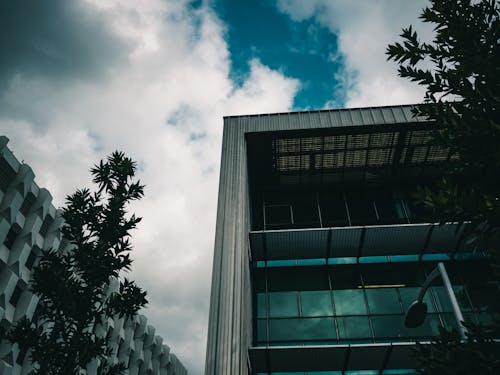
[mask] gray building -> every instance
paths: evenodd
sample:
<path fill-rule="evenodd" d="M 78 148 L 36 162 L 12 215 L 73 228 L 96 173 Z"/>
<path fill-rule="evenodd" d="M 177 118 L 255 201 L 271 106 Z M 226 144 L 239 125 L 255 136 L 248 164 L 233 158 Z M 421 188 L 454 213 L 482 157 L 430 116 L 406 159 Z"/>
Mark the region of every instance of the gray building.
<path fill-rule="evenodd" d="M 500 308 L 498 285 L 494 283 L 483 253 L 486 245 L 467 234 L 466 226 L 452 221 L 440 226 L 431 219 L 433 213 L 413 199 L 417 185 L 433 185 L 443 174 L 443 165 L 453 158 L 448 151 L 429 144 L 430 130 L 435 125 L 413 115 L 409 106 L 312 111 L 225 117 L 224 124 L 205 375 L 255 374 L 410 374 L 416 366 L 410 351 L 417 341 L 424 342 L 438 333 L 438 326 L 456 327 L 456 317 L 442 280 L 436 279 L 425 295 L 428 313 L 423 325 L 417 328 L 405 328 L 404 318 L 409 306 L 417 297 L 423 283 L 441 261 L 445 265 L 462 313 L 466 320 L 487 323 Z"/>
<path fill-rule="evenodd" d="M 30 275 L 41 251 L 52 248 L 62 250 L 69 244 L 61 238 L 60 230 L 62 221 L 57 209 L 51 203 L 52 197 L 46 189 L 38 187 L 34 180 L 35 175 L 29 166 L 18 161 L 12 152 L 7 146 L 8 138 L 0 135 L 0 375 L 26 375 L 31 373 L 32 366 L 27 355 L 20 352 L 18 347 L 3 340 L 3 336 L 13 323 L 23 317 L 34 318 L 39 299 L 28 290 Z M 129 375 L 171 375 L 184 375 L 188 372 L 167 345 L 163 344 L 163 339 L 155 334 L 155 329 L 147 323 L 145 316 L 138 316 L 131 320 L 118 317 L 95 329 L 98 334 L 109 334 L 112 338 L 113 360 L 127 363 Z M 91 363 L 88 367 L 86 373 L 91 375 L 96 373 L 97 363 Z"/>

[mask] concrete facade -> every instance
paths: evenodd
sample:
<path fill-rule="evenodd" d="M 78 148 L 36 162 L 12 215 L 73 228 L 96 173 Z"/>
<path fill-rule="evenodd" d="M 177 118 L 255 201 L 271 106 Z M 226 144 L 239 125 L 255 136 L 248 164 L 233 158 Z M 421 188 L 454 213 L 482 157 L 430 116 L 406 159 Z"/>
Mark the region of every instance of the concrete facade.
<path fill-rule="evenodd" d="M 0 338 L 14 322 L 23 317 L 33 318 L 39 299 L 28 290 L 30 276 L 41 250 L 53 248 L 63 250 L 67 244 L 61 237 L 60 231 L 62 220 L 58 211 L 52 204 L 52 196 L 46 189 L 38 187 L 35 181 L 35 175 L 29 166 L 18 161 L 7 145 L 8 141 L 7 137 L 1 135 L 0 140 Z M 140 315 L 131 321 L 118 318 L 109 321 L 106 325 L 96 329 L 103 334 L 110 333 L 113 340 L 112 345 L 114 349 L 112 361 L 125 362 L 128 366 L 128 375 L 150 374 L 159 375 L 186 375 L 187 371 L 178 359 L 163 342 L 163 339 L 155 334 L 155 329 L 147 323 L 146 317 Z M 21 375 L 30 374 L 32 368 L 28 356 L 23 356 L 16 347 L 3 340 L 0 343 L 0 373 L 4 375 Z M 95 374 L 97 363 L 92 363 L 87 369 L 87 375 Z"/>

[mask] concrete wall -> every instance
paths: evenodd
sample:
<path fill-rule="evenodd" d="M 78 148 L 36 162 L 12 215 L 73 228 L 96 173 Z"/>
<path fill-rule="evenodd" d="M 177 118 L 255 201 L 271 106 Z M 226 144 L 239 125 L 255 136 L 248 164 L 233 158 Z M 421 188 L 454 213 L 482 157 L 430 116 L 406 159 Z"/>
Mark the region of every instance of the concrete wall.
<path fill-rule="evenodd" d="M 39 300 L 28 289 L 32 266 L 36 263 L 36 258 L 42 249 L 56 248 L 62 250 L 68 244 L 61 240 L 60 228 L 62 224 L 60 214 L 52 204 L 52 197 L 46 189 L 38 187 L 34 181 L 35 175 L 28 165 L 20 163 L 7 147 L 8 139 L 1 135 L 0 140 L 0 339 L 3 334 L 14 322 L 23 317 L 32 318 Z M 163 344 L 163 339 L 155 334 L 155 329 L 147 323 L 145 316 L 138 316 L 132 320 L 125 320 L 121 318 L 110 320 L 103 326 L 98 327 L 97 331 L 102 334 L 110 333 L 112 338 L 113 355 L 112 360 L 127 363 L 129 375 L 147 374 L 160 375 L 185 375 L 187 372 L 175 355 L 171 353 L 169 347 Z M 1 340 L 0 345 L 0 375 L 28 375 L 32 369 L 28 356 L 21 357 L 17 346 Z M 87 369 L 87 375 L 96 374 L 97 363 L 91 363 Z"/>

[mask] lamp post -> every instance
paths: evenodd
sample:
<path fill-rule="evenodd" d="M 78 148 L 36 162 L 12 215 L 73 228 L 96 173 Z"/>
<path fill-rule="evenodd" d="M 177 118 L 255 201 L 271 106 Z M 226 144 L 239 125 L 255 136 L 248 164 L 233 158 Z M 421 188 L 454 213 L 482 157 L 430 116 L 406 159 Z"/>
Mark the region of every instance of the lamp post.
<path fill-rule="evenodd" d="M 415 328 L 419 326 L 424 322 L 427 312 L 427 307 L 423 300 L 426 292 L 432 282 L 439 276 L 441 276 L 451 303 L 454 315 L 458 325 L 459 333 L 462 339 L 465 340 L 467 331 L 462 323 L 464 319 L 454 292 L 444 265 L 441 261 L 437 266 L 429 275 L 425 281 L 419 293 L 417 300 L 410 305 L 405 317 L 405 326 L 409 328 Z"/>

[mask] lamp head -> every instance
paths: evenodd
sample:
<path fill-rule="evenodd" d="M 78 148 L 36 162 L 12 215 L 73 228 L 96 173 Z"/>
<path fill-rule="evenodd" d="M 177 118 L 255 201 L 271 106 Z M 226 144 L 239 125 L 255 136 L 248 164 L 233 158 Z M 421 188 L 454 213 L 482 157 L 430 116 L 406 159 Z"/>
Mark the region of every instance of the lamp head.
<path fill-rule="evenodd" d="M 427 307 L 425 303 L 417 300 L 412 303 L 409 308 L 406 314 L 405 319 L 405 326 L 408 328 L 414 328 L 418 327 L 422 325 L 425 319 L 427 312 Z"/>

